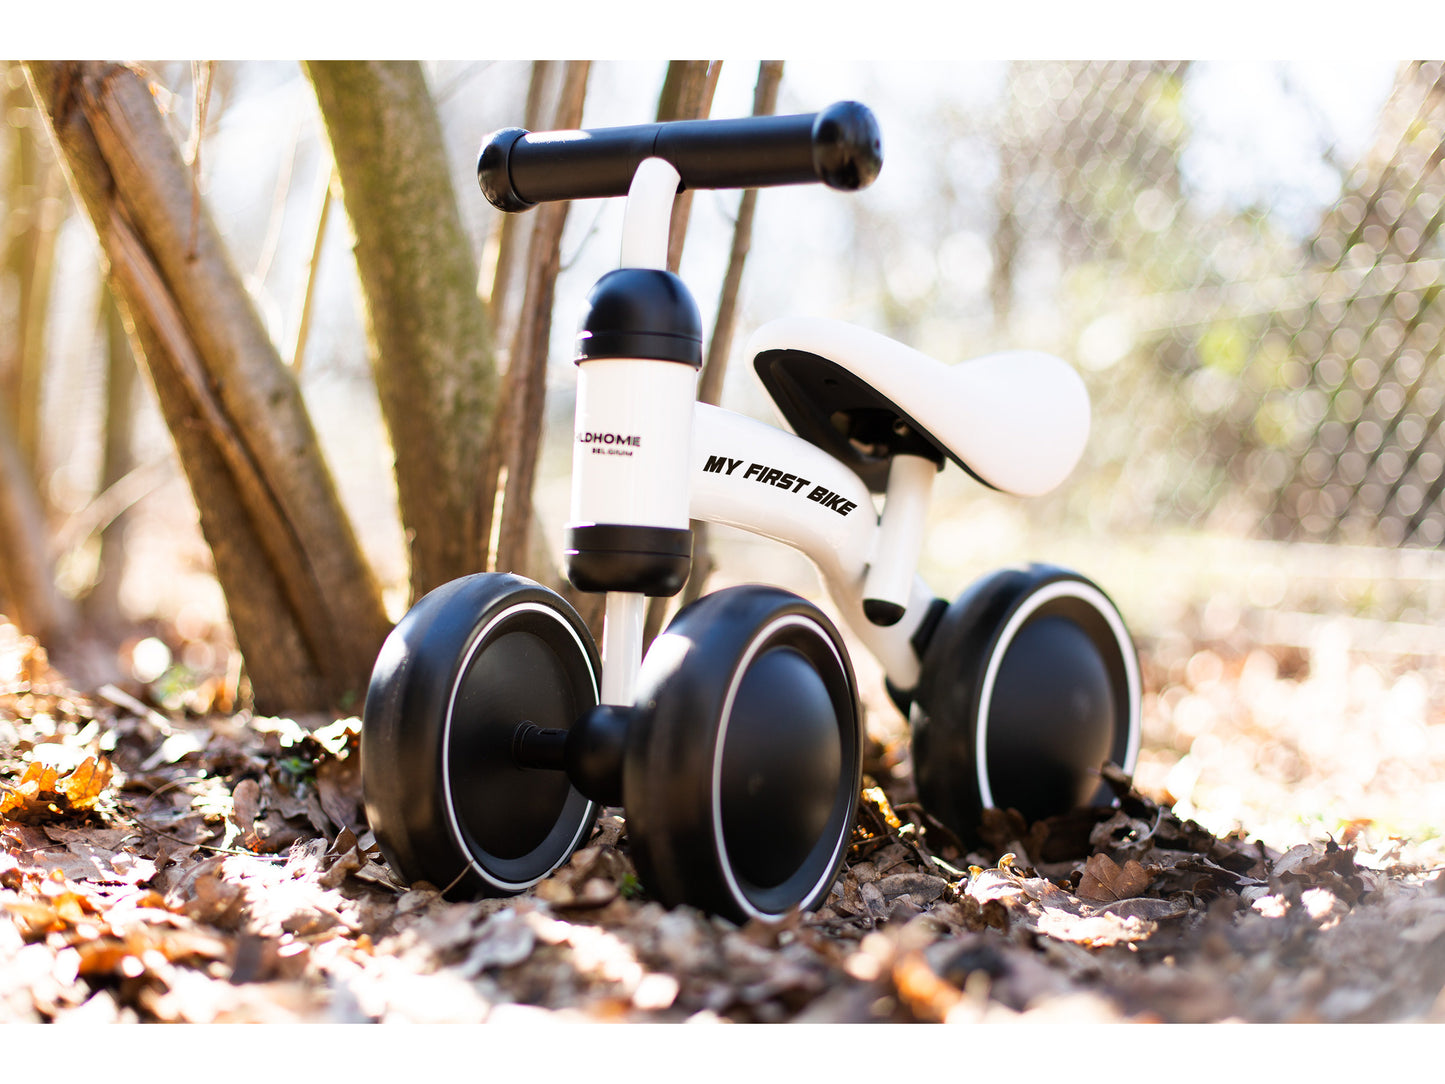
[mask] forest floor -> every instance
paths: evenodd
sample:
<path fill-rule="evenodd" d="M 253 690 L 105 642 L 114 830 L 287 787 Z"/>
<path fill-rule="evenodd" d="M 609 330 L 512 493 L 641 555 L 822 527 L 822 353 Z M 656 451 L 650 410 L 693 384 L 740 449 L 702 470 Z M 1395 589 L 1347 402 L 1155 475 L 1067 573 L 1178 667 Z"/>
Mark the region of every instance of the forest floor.
<path fill-rule="evenodd" d="M 1175 643 L 1142 644 L 1147 690 L 1145 748 L 1133 780 L 1114 774 L 1118 805 L 1029 825 L 1014 815 L 990 814 L 983 846 L 965 850 L 913 802 L 906 739 L 891 707 L 872 701 L 866 787 L 847 865 L 825 907 L 777 927 L 736 927 L 686 908 L 666 910 L 639 893 L 620 816 L 604 814 L 592 839 L 559 871 L 520 898 L 447 903 L 433 886 L 399 884 L 380 857 L 360 806 L 356 719 L 270 719 L 226 709 L 214 686 L 161 696 L 156 685 L 77 693 L 13 627 L 0 623 L 0 1021 L 89 1023 L 686 1021 L 783 1022 L 1445 1022 L 1445 670 L 1437 660 L 1367 657 L 1324 634 L 1313 651 Z"/>

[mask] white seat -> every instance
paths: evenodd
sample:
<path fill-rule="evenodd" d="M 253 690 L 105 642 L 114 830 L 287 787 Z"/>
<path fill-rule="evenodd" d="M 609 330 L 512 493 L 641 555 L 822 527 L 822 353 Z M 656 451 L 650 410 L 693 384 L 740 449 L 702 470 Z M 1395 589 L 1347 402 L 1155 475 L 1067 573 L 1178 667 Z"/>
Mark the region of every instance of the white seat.
<path fill-rule="evenodd" d="M 948 365 L 879 333 L 835 320 L 791 317 L 770 322 L 756 330 L 746 345 L 750 359 L 769 351 L 803 351 L 835 364 L 869 387 L 946 454 L 987 484 L 1009 493 L 1034 497 L 1054 489 L 1075 468 L 1088 437 L 1090 408 L 1087 391 L 1078 373 L 1062 359 L 1037 351 L 1008 351 Z"/>

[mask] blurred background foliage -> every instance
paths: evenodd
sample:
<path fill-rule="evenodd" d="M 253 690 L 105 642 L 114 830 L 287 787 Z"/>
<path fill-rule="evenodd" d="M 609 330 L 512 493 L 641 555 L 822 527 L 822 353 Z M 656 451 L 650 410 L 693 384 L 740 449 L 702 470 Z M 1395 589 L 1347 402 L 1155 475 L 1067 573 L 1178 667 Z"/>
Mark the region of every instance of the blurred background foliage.
<path fill-rule="evenodd" d="M 741 352 L 749 330 L 776 315 L 816 312 L 873 326 L 950 362 L 1011 346 L 1051 349 L 1080 365 L 1095 403 L 1087 460 L 1058 492 L 1036 502 L 1004 498 L 946 471 L 925 559 L 930 583 L 945 596 L 994 565 L 1031 558 L 1076 565 L 1110 590 L 1141 637 L 1242 638 L 1308 647 L 1322 618 L 1345 621 L 1353 639 L 1415 656 L 1445 649 L 1436 621 L 1445 608 L 1445 464 L 1441 214 L 1445 214 L 1445 77 L 1440 64 L 1002 63 L 785 65 L 777 111 L 808 112 L 842 97 L 866 101 L 881 121 L 886 165 L 873 188 L 852 197 L 806 188 L 762 192 L 722 405 L 767 418 L 771 412 Z M 62 593 L 88 600 L 95 620 L 165 628 L 198 672 L 224 668 L 225 610 L 164 425 L 124 351 L 98 272 L 93 231 L 74 207 L 19 65 L 7 65 L 0 159 L 0 386 L 20 457 L 37 480 Z M 367 351 L 355 267 L 315 97 L 298 64 L 144 65 L 179 144 L 202 149 L 197 182 L 283 358 L 291 360 L 349 514 L 397 617 L 407 598 L 407 555 Z M 537 508 L 555 542 L 566 515 L 574 314 L 594 278 L 614 262 L 622 209 L 610 202 L 576 208 L 563 236 Z M 501 223 L 475 190 L 474 155 L 482 136 L 524 116 L 530 64 L 511 62 L 427 63 L 465 224 L 488 294 Z M 710 326 L 738 204 L 737 193 L 698 193 L 682 266 Z M 666 64 L 593 63 L 583 125 L 632 124 L 652 117 Z M 725 578 L 782 580 L 812 591 L 811 571 L 770 544 L 721 531 Z M 711 114 L 749 112 L 757 62 L 724 62 Z"/>

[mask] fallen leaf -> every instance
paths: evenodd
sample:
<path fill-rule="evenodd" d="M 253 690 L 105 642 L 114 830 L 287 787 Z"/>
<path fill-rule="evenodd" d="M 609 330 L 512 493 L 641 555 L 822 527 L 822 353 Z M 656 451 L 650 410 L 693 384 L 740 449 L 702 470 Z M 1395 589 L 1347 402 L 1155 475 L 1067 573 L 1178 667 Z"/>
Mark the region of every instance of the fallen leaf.
<path fill-rule="evenodd" d="M 1108 914 L 1124 919 L 1134 918 L 1152 922 L 1157 922 L 1182 916 L 1188 912 L 1189 908 L 1187 904 L 1181 901 L 1142 897 L 1136 897 L 1118 901 L 1097 908 L 1098 913 Z"/>
<path fill-rule="evenodd" d="M 1082 916 L 1050 908 L 1042 913 L 1036 924 L 1038 932 L 1059 940 L 1096 948 L 1146 940 L 1157 928 L 1153 922 L 1132 916 L 1123 917 L 1105 912 Z"/>
<path fill-rule="evenodd" d="M 86 811 L 93 808 L 97 800 L 110 784 L 114 769 L 106 758 L 87 757 L 77 768 L 59 781 L 59 792 L 68 802 L 73 811 Z"/>
<path fill-rule="evenodd" d="M 885 899 L 891 902 L 906 894 L 917 904 L 926 904 L 940 897 L 947 887 L 947 883 L 943 878 L 915 872 L 892 875 L 877 881 L 878 887 Z"/>
<path fill-rule="evenodd" d="M 256 822 L 260 812 L 260 788 L 256 780 L 247 778 L 241 781 L 232 789 L 230 819 L 240 831 L 243 843 L 248 847 L 254 847 L 258 840 L 256 826 Z"/>
<path fill-rule="evenodd" d="M 464 977 L 473 978 L 488 969 L 512 967 L 525 961 L 531 954 L 536 944 L 536 933 L 525 917 L 512 910 L 503 910 L 489 917 L 480 928 L 464 962 L 459 969 Z"/>
<path fill-rule="evenodd" d="M 895 831 L 902 827 L 902 823 L 892 808 L 881 787 L 874 786 L 864 789 L 861 793 L 862 802 L 869 808 L 876 812 L 886 825 Z"/>
<path fill-rule="evenodd" d="M 1081 898 L 1100 901 L 1111 902 L 1139 896 L 1150 884 L 1150 875 L 1136 859 L 1129 859 L 1121 869 L 1107 854 L 1095 853 L 1086 862 L 1077 892 Z"/>
<path fill-rule="evenodd" d="M 1355 859 L 1356 849 L 1352 847 L 1341 847 L 1332 840 L 1322 843 L 1305 843 L 1292 848 L 1275 863 L 1271 873 L 1272 879 L 1301 886 L 1328 888 L 1347 903 L 1353 904 L 1365 894 L 1367 888 Z"/>
<path fill-rule="evenodd" d="M 42 796 L 54 795 L 58 773 L 56 769 L 38 760 L 32 760 L 18 783 L 13 787 L 7 787 L 0 802 L 0 818 L 22 821 L 37 815 L 53 812 L 53 805 Z"/>
<path fill-rule="evenodd" d="M 358 846 L 354 834 L 344 827 L 327 857 L 330 863 L 319 876 L 318 881 L 324 888 L 333 889 L 339 887 L 348 875 L 356 873 L 365 867 L 369 862 Z"/>
<path fill-rule="evenodd" d="M 911 952 L 903 955 L 894 963 L 891 974 L 892 981 L 901 1001 L 919 1018 L 932 1022 L 943 1022 L 951 1010 L 963 1000 L 963 994 L 935 972 L 921 953 Z"/>
<path fill-rule="evenodd" d="M 322 760 L 316 771 L 316 787 L 321 808 L 337 829 L 347 829 L 355 833 L 364 828 L 364 819 L 359 815 L 362 804 L 360 757 L 351 756 L 344 759 L 327 758 Z"/>
<path fill-rule="evenodd" d="M 89 812 L 110 784 L 114 768 L 105 757 L 86 756 L 72 771 L 62 774 L 53 766 L 36 759 L 31 761 L 20 781 L 14 787 L 6 786 L 0 802 L 0 819 L 26 823 L 36 823 Z"/>

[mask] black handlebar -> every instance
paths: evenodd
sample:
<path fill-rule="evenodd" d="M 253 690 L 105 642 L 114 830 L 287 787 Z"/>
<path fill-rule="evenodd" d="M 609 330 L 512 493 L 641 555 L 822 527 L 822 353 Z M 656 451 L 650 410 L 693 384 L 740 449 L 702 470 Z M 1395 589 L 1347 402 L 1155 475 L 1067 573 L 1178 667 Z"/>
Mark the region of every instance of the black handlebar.
<path fill-rule="evenodd" d="M 638 165 L 646 158 L 659 157 L 669 162 L 682 177 L 679 190 L 705 188 L 750 188 L 820 182 L 839 190 L 859 190 L 873 181 L 882 165 L 881 141 L 874 114 L 857 102 L 838 102 L 815 114 L 679 121 L 565 132 L 531 133 L 516 127 L 493 132 L 482 145 L 478 161 L 478 183 L 489 201 L 503 211 L 524 211 L 538 202 L 626 195 Z"/>

